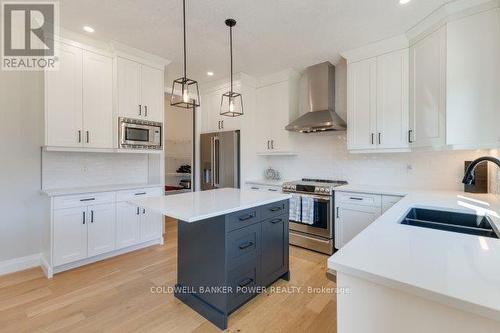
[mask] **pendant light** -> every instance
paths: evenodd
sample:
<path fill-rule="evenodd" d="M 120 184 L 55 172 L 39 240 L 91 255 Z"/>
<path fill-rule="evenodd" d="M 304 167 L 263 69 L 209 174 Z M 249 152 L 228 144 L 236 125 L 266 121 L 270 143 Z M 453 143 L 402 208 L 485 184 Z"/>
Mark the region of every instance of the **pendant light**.
<path fill-rule="evenodd" d="M 243 115 L 243 106 L 242 95 L 233 91 L 233 63 L 232 40 L 232 28 L 236 25 L 236 21 L 233 19 L 226 19 L 225 24 L 229 27 L 230 37 L 230 91 L 223 94 L 221 101 L 220 115 L 231 117 L 235 117 Z"/>
<path fill-rule="evenodd" d="M 184 76 L 173 81 L 171 99 L 171 105 L 188 109 L 192 109 L 195 107 L 200 106 L 200 102 L 198 85 L 197 81 L 193 80 L 187 78 L 186 69 L 186 7 L 185 0 L 183 0 L 183 37 L 184 45 L 183 43 L 184 61 Z M 176 92 L 180 92 L 180 96 L 175 94 Z"/>

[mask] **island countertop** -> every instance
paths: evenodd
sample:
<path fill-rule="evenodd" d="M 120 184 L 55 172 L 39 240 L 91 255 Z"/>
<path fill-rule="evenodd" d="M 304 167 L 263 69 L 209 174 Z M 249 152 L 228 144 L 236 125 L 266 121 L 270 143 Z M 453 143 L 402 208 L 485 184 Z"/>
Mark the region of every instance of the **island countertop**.
<path fill-rule="evenodd" d="M 193 192 L 167 196 L 138 199 L 131 201 L 135 205 L 150 209 L 167 216 L 186 222 L 194 222 L 217 216 L 223 215 L 259 206 L 290 199 L 292 195 L 273 192 L 263 192 L 230 188 L 226 188 L 197 192 Z"/>

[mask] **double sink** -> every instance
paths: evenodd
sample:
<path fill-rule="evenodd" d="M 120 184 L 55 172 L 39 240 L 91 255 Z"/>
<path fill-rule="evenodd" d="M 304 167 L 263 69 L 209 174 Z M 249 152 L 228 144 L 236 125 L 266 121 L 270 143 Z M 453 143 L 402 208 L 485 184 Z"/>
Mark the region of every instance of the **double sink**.
<path fill-rule="evenodd" d="M 409 212 L 403 219 L 401 223 L 407 225 L 460 233 L 493 238 L 499 238 L 492 226 L 493 223 L 488 216 L 453 212 L 418 208 L 412 208 Z"/>

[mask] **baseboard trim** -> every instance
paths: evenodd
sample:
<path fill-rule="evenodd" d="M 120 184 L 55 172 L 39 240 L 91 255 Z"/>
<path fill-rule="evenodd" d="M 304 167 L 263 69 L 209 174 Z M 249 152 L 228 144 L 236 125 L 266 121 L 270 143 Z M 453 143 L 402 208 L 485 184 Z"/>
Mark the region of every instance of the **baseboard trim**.
<path fill-rule="evenodd" d="M 11 259 L 0 262 L 0 276 L 36 267 L 40 266 L 41 260 L 41 254 L 39 253 L 23 257 Z"/>

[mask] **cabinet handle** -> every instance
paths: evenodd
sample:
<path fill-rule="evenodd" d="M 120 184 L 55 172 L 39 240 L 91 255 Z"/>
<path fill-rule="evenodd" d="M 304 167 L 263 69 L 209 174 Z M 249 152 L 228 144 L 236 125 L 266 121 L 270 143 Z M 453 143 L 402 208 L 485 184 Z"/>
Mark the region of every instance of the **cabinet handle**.
<path fill-rule="evenodd" d="M 378 143 L 380 146 L 381 142 L 381 134 L 379 131 L 378 136 Z"/>
<path fill-rule="evenodd" d="M 245 216 L 239 217 L 239 221 L 245 221 L 249 220 L 255 216 L 253 215 L 249 215 Z"/>
<path fill-rule="evenodd" d="M 337 207 L 336 210 L 336 218 L 340 218 L 339 215 L 339 207 Z"/>
<path fill-rule="evenodd" d="M 254 243 L 252 242 L 248 242 L 248 243 L 244 245 L 240 245 L 239 248 L 241 250 L 247 249 L 248 248 L 254 245 Z"/>
<path fill-rule="evenodd" d="M 408 141 L 409 143 L 413 143 L 412 138 L 412 134 L 413 130 L 410 129 L 408 132 Z"/>
<path fill-rule="evenodd" d="M 221 123 L 221 129 L 224 129 L 224 120 L 222 120 Z"/>
<path fill-rule="evenodd" d="M 84 210 L 83 215 L 83 223 L 85 226 L 86 220 L 86 213 Z"/>
<path fill-rule="evenodd" d="M 218 121 L 218 128 L 220 131 L 221 127 L 221 121 Z"/>
<path fill-rule="evenodd" d="M 140 213 L 140 209 L 141 208 L 137 207 L 136 215 L 139 215 Z"/>
<path fill-rule="evenodd" d="M 91 223 L 94 223 L 94 212 L 95 211 L 91 210 Z"/>
<path fill-rule="evenodd" d="M 274 140 L 271 140 L 271 149 L 274 150 Z"/>
<path fill-rule="evenodd" d="M 242 281 L 245 281 L 241 283 L 239 285 L 240 289 L 241 288 L 245 287 L 252 283 L 254 280 L 252 278 L 248 278 Z"/>
<path fill-rule="evenodd" d="M 363 200 L 363 198 L 351 197 L 350 196 L 350 200 L 354 200 L 361 201 Z"/>
<path fill-rule="evenodd" d="M 141 192 L 133 194 L 136 196 L 144 195 L 147 193 L 145 192 Z"/>
<path fill-rule="evenodd" d="M 256 187 L 251 187 L 252 190 L 260 190 L 260 188 Z"/>
<path fill-rule="evenodd" d="M 84 199 L 80 199 L 81 202 L 93 201 L 96 199 L 94 198 L 88 198 Z"/>
<path fill-rule="evenodd" d="M 272 212 L 280 211 L 282 208 L 280 207 L 275 207 L 268 209 Z"/>
<path fill-rule="evenodd" d="M 267 143 L 267 149 L 270 150 L 270 140 L 268 140 Z"/>
<path fill-rule="evenodd" d="M 145 117 L 149 116 L 148 115 L 148 108 L 146 104 L 144 107 L 145 108 L 145 112 L 143 113 L 145 113 Z"/>
<path fill-rule="evenodd" d="M 268 189 L 268 191 L 274 192 L 278 192 L 278 190 L 276 189 Z"/>
<path fill-rule="evenodd" d="M 142 115 L 142 105 L 139 104 L 139 115 Z"/>
<path fill-rule="evenodd" d="M 275 219 L 271 221 L 272 224 L 276 224 L 283 221 L 282 220 L 280 217 L 279 219 Z"/>
<path fill-rule="evenodd" d="M 86 131 L 86 143 L 89 143 L 90 139 L 90 136 L 89 131 Z"/>
<path fill-rule="evenodd" d="M 143 207 L 143 214 L 147 213 L 146 212 L 146 211 Z"/>
<path fill-rule="evenodd" d="M 81 143 L 82 141 L 82 131 L 80 130 L 78 130 L 78 143 Z"/>
<path fill-rule="evenodd" d="M 374 133 L 372 133 L 371 136 L 371 143 L 373 146 L 374 142 Z"/>

